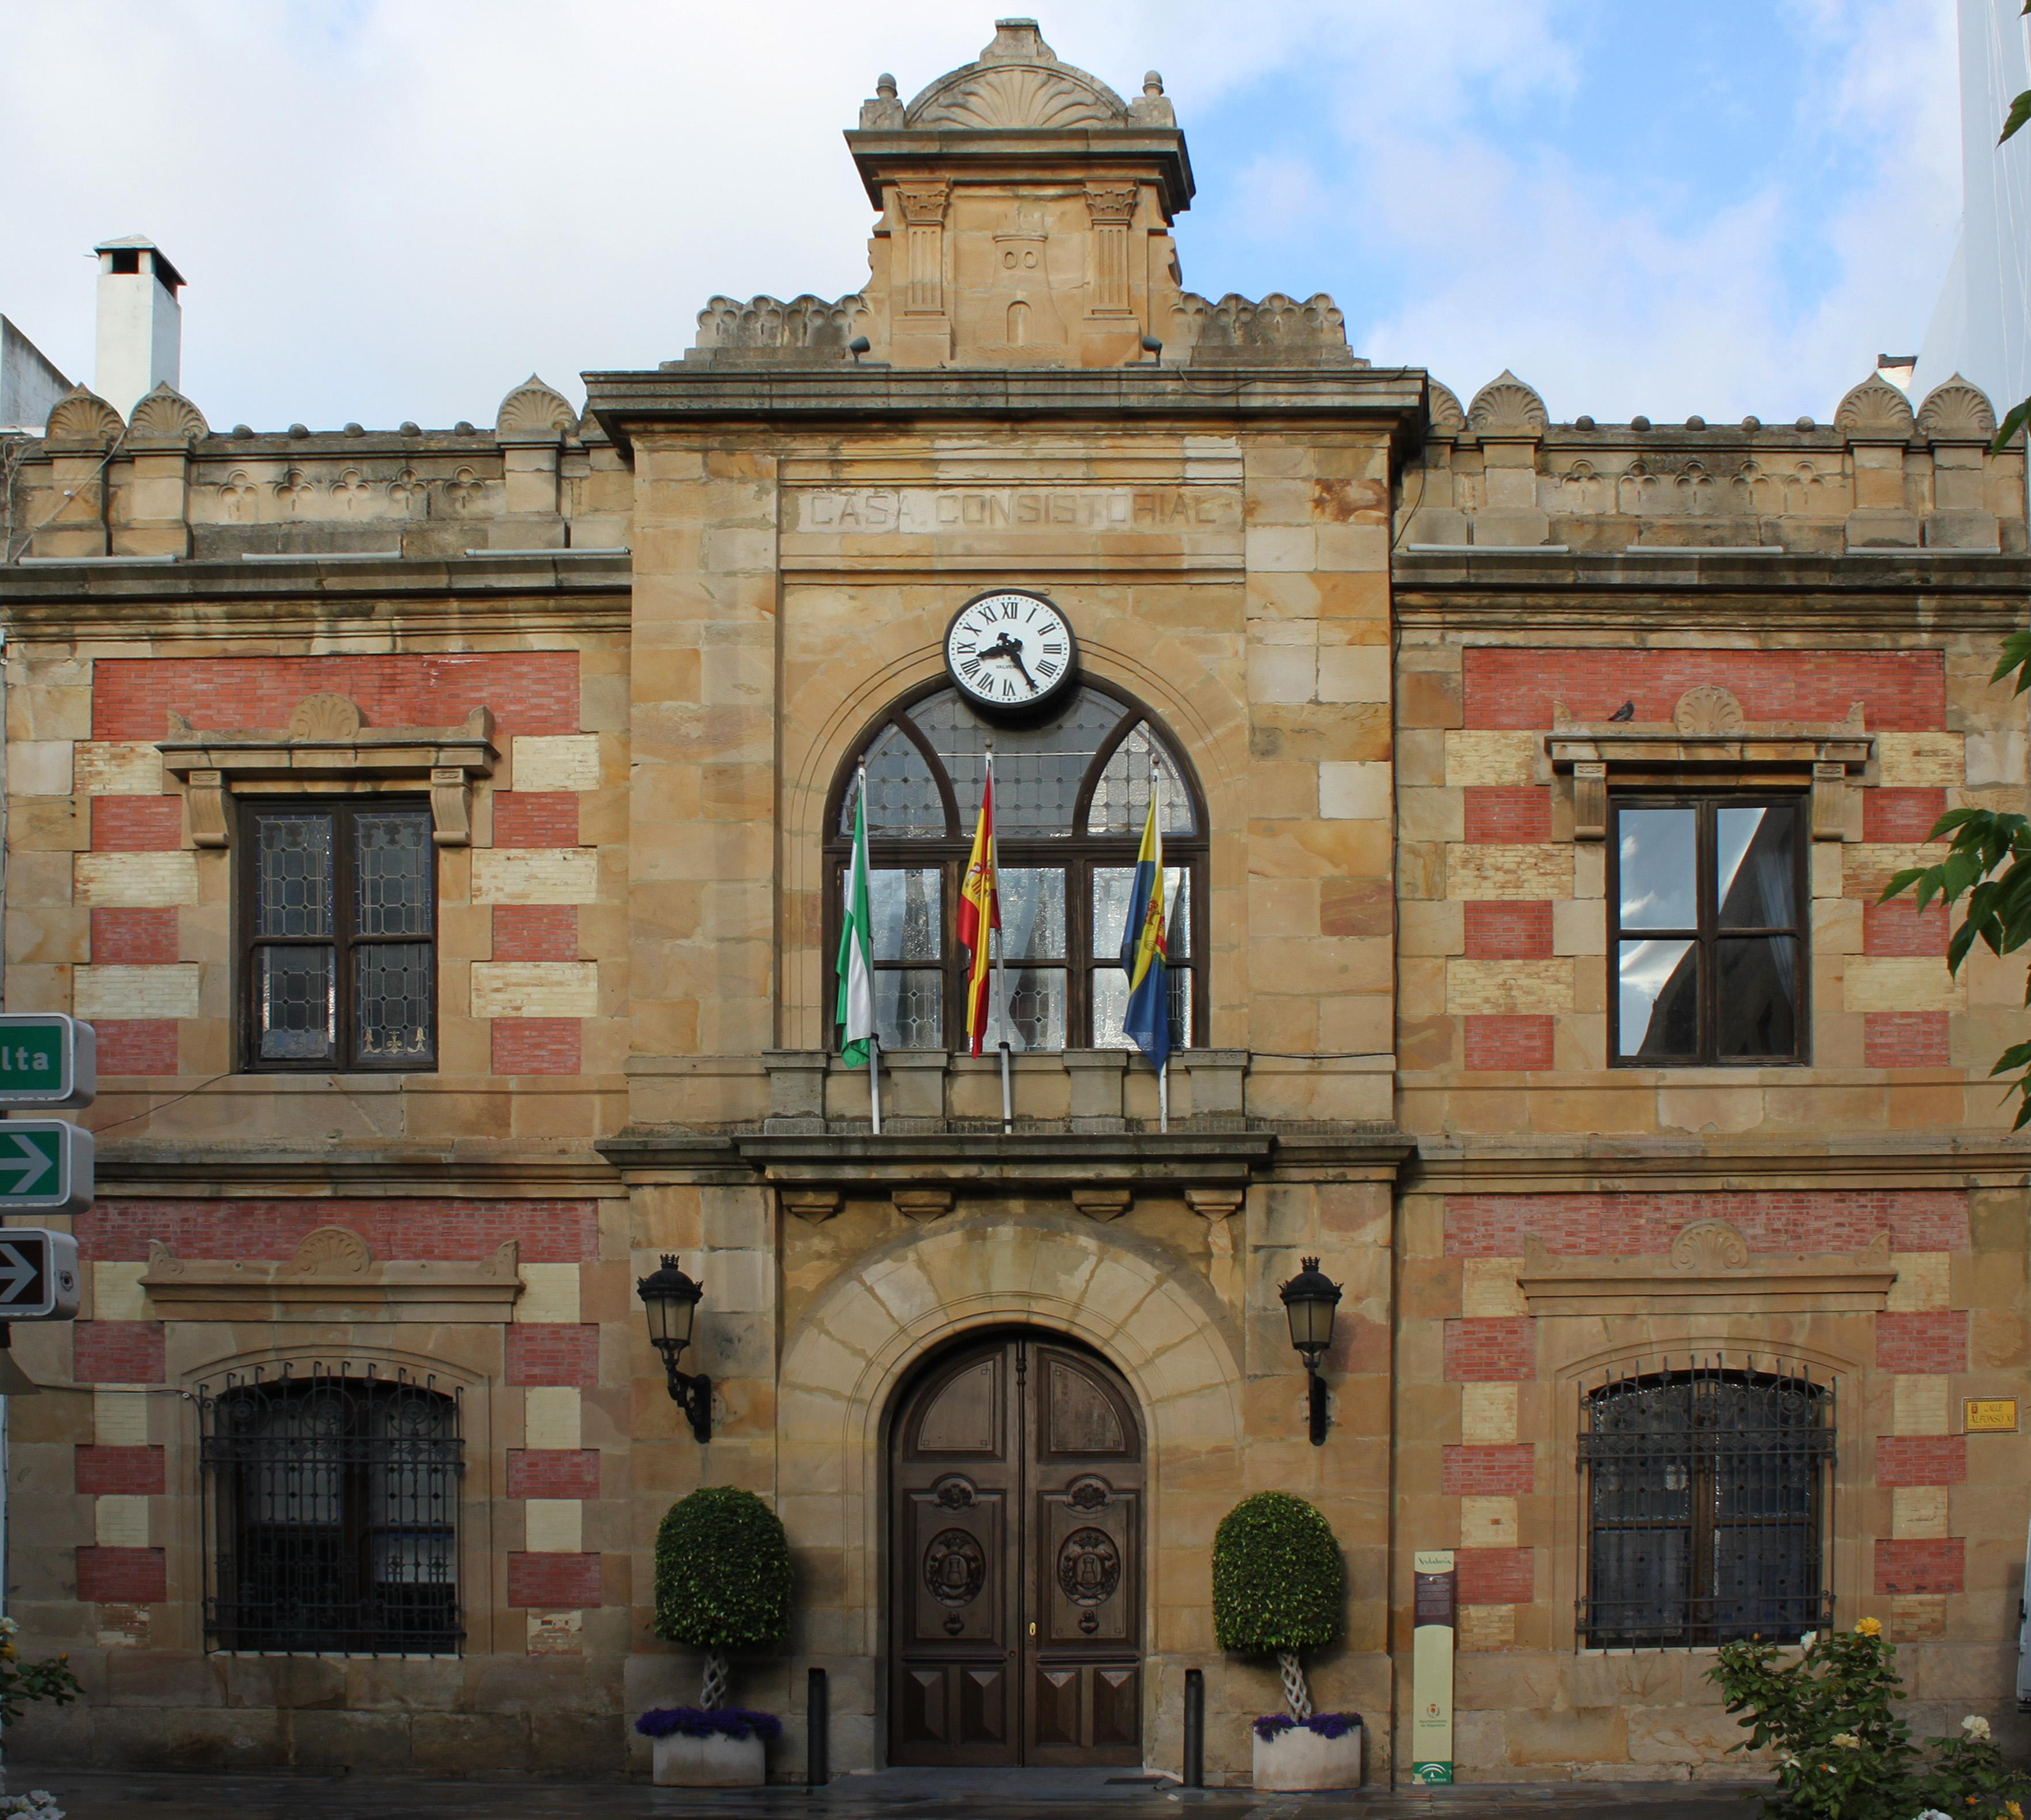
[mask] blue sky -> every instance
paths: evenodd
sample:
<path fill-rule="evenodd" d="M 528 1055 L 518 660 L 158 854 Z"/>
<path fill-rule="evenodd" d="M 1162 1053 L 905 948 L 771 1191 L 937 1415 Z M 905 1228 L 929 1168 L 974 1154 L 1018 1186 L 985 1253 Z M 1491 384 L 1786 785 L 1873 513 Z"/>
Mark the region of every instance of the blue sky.
<path fill-rule="evenodd" d="M 214 424 L 482 420 L 531 368 L 576 396 L 579 370 L 674 357 L 712 292 L 840 294 L 861 282 L 869 215 L 838 136 L 885 68 L 907 95 L 985 43 L 994 11 L 926 0 L 732 8 L 691 0 L 83 0 L 13 13 L 0 91 L 13 148 L 0 306 L 69 373 L 89 376 L 94 240 L 148 232 L 187 274 L 184 387 Z M 1208 0 L 1088 0 L 1040 20 L 1058 54 L 1132 94 L 1145 68 L 1161 68 L 1188 136 L 1200 191 L 1177 230 L 1187 285 L 1208 293 L 1330 291 L 1361 353 L 1429 367 L 1464 397 L 1507 365 L 1540 387 L 1556 416 L 1824 416 L 1880 352 L 1916 352 L 1949 256 L 1959 203 L 1952 9 L 1942 0 L 1718 0 L 1694 8 L 1545 0 L 1344 0 L 1240 8 Z"/>

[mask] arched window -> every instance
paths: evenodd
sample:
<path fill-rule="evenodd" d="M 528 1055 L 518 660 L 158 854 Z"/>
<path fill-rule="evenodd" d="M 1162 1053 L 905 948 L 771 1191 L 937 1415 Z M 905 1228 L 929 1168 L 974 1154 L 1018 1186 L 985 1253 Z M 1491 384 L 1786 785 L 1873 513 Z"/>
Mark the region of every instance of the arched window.
<path fill-rule="evenodd" d="M 462 1449 L 457 1398 L 408 1379 L 328 1375 L 315 1367 L 307 1374 L 231 1381 L 199 1397 L 207 1534 L 206 1626 L 208 1646 L 222 1650 L 316 1652 L 456 1653 L 462 1635 L 457 1581 L 456 1516 Z"/>
<path fill-rule="evenodd" d="M 1717 1364 L 1621 1376 L 1586 1395 L 1581 1445 L 1587 1567 L 1580 1630 L 1587 1645 L 1605 1647 L 1712 1645 L 1754 1636 L 1791 1641 L 1831 1621 L 1826 1577 L 1828 1474 L 1834 1453 L 1833 1390 L 1803 1374 L 1725 1368 Z"/>
<path fill-rule="evenodd" d="M 940 688 L 893 708 L 855 756 L 866 758 L 876 1013 L 881 1042 L 891 1050 L 963 1047 L 964 960 L 953 938 L 957 897 L 978 816 L 986 752 L 993 747 L 1008 1008 L 996 996 L 986 1047 L 999 1046 L 1004 1027 L 1015 1050 L 1125 1046 L 1126 978 L 1118 963 L 1122 931 L 1155 767 L 1164 827 L 1172 1044 L 1181 1048 L 1203 1040 L 1206 833 L 1202 807 L 1188 768 L 1153 720 L 1125 697 L 1083 684 L 1046 722 L 1028 726 L 995 725 L 979 718 L 951 687 Z M 850 759 L 836 786 L 827 822 L 826 961 L 837 953 L 858 792 L 855 761 Z"/>

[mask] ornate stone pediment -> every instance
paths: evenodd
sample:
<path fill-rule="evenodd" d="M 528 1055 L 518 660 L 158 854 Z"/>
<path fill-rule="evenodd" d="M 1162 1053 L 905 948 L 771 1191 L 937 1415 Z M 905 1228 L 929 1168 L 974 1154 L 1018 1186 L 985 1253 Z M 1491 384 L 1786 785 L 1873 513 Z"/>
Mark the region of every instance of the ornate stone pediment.
<path fill-rule="evenodd" d="M 1540 394 L 1507 369 L 1476 394 L 1467 412 L 1467 424 L 1479 435 L 1499 438 L 1504 437 L 1533 438 L 1541 434 L 1548 425 L 1548 412 Z"/>
<path fill-rule="evenodd" d="M 194 845 L 200 848 L 225 848 L 231 837 L 225 799 L 244 784 L 311 779 L 364 779 L 377 784 L 427 784 L 432 807 L 434 842 L 439 846 L 467 845 L 471 839 L 471 788 L 474 778 L 490 775 L 498 754 L 492 741 L 493 718 L 487 708 L 476 707 L 459 726 L 441 728 L 370 728 L 356 704 L 341 695 L 324 691 L 304 699 L 284 729 L 201 731 L 172 710 L 167 737 L 158 743 L 166 770 L 185 783 Z"/>
<path fill-rule="evenodd" d="M 497 415 L 496 438 L 504 442 L 553 442 L 575 431 L 579 416 L 566 399 L 532 372 L 527 381 L 505 396 Z"/>
<path fill-rule="evenodd" d="M 1957 373 L 1929 393 L 1917 414 L 1915 424 L 1919 433 L 1932 442 L 1988 442 L 1994 435 L 1997 422 L 1991 402 L 1984 393 Z"/>
<path fill-rule="evenodd" d="M 1776 1255 L 1752 1252 L 1742 1233 L 1727 1221 L 1716 1219 L 1693 1221 L 1677 1233 L 1665 1257 L 1569 1257 L 1552 1255 L 1534 1237 L 1526 1240 L 1524 1266 L 1517 1281 L 1532 1315 L 1639 1316 L 1670 1314 L 1879 1311 L 1896 1278 L 1887 1232 L 1858 1253 L 1824 1255 Z"/>
<path fill-rule="evenodd" d="M 1056 129 L 1125 125 L 1130 119 L 1129 106 L 1107 85 L 1087 73 L 1060 62 L 1030 20 L 998 21 L 995 37 L 976 62 L 948 73 L 922 91 L 904 111 L 904 125 L 911 129 L 953 129 L 975 130 Z"/>
<path fill-rule="evenodd" d="M 1709 781 L 1717 774 L 1776 783 L 1809 784 L 1812 792 L 1811 833 L 1815 840 L 1842 840 L 1847 834 L 1847 779 L 1865 772 L 1875 744 L 1864 728 L 1862 705 L 1853 704 L 1846 719 L 1839 723 L 1750 722 L 1733 692 L 1722 686 L 1702 684 L 1682 693 L 1669 722 L 1573 721 L 1561 704 L 1555 704 L 1553 730 L 1545 738 L 1553 769 L 1573 775 L 1575 840 L 1604 839 L 1610 787 Z"/>
<path fill-rule="evenodd" d="M 151 1242 L 148 1263 L 140 1281 L 161 1318 L 176 1321 L 339 1320 L 430 1322 L 507 1322 L 521 1289 L 516 1242 L 504 1241 L 491 1257 L 473 1261 L 378 1261 L 358 1233 L 335 1225 L 307 1233 L 287 1261 L 244 1262 L 181 1259 L 159 1240 Z"/>
<path fill-rule="evenodd" d="M 80 383 L 51 408 L 45 428 L 45 436 L 50 442 L 86 444 L 102 448 L 120 435 L 124 426 L 117 412 L 104 400 Z"/>
<path fill-rule="evenodd" d="M 1854 441 L 1904 440 L 1910 436 L 1915 425 L 1911 406 L 1903 393 L 1874 373 L 1846 394 L 1836 410 L 1834 426 Z"/>
<path fill-rule="evenodd" d="M 207 423 L 196 405 L 164 382 L 158 385 L 135 406 L 130 423 L 130 444 L 170 443 L 184 446 L 208 433 Z"/>

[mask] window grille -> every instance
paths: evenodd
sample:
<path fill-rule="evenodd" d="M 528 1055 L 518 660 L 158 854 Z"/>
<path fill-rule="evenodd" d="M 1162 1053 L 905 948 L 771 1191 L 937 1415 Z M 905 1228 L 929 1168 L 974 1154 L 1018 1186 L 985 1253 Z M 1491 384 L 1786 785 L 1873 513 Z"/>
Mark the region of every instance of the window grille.
<path fill-rule="evenodd" d="M 457 1578 L 457 1507 L 463 1466 L 458 1397 L 408 1376 L 351 1375 L 317 1365 L 232 1377 L 198 1391 L 207 1557 L 205 1617 L 207 1647 L 232 1650 L 455 1654 L 463 1635 Z"/>
<path fill-rule="evenodd" d="M 1831 1621 L 1827 1571 L 1835 1435 L 1834 1388 L 1800 1367 L 1768 1360 L 1770 1370 L 1713 1361 L 1645 1369 L 1616 1378 L 1585 1393 L 1579 1446 L 1585 1568 L 1578 1630 L 1582 1644 L 1616 1647 L 1709 1645 L 1753 1637 L 1791 1641 Z"/>

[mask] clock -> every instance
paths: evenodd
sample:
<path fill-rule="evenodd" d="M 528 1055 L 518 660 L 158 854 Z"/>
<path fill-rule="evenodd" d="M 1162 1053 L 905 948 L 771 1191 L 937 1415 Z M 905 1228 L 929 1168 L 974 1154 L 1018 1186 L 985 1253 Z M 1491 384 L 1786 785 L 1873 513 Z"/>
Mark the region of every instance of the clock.
<path fill-rule="evenodd" d="M 945 663 L 952 681 L 967 701 L 986 714 L 1005 717 L 1028 714 L 1057 699 L 1073 679 L 1077 663 L 1076 643 L 1064 614 L 1045 597 L 1023 590 L 999 590 L 976 597 L 962 606 L 949 624 L 945 640 Z"/>

